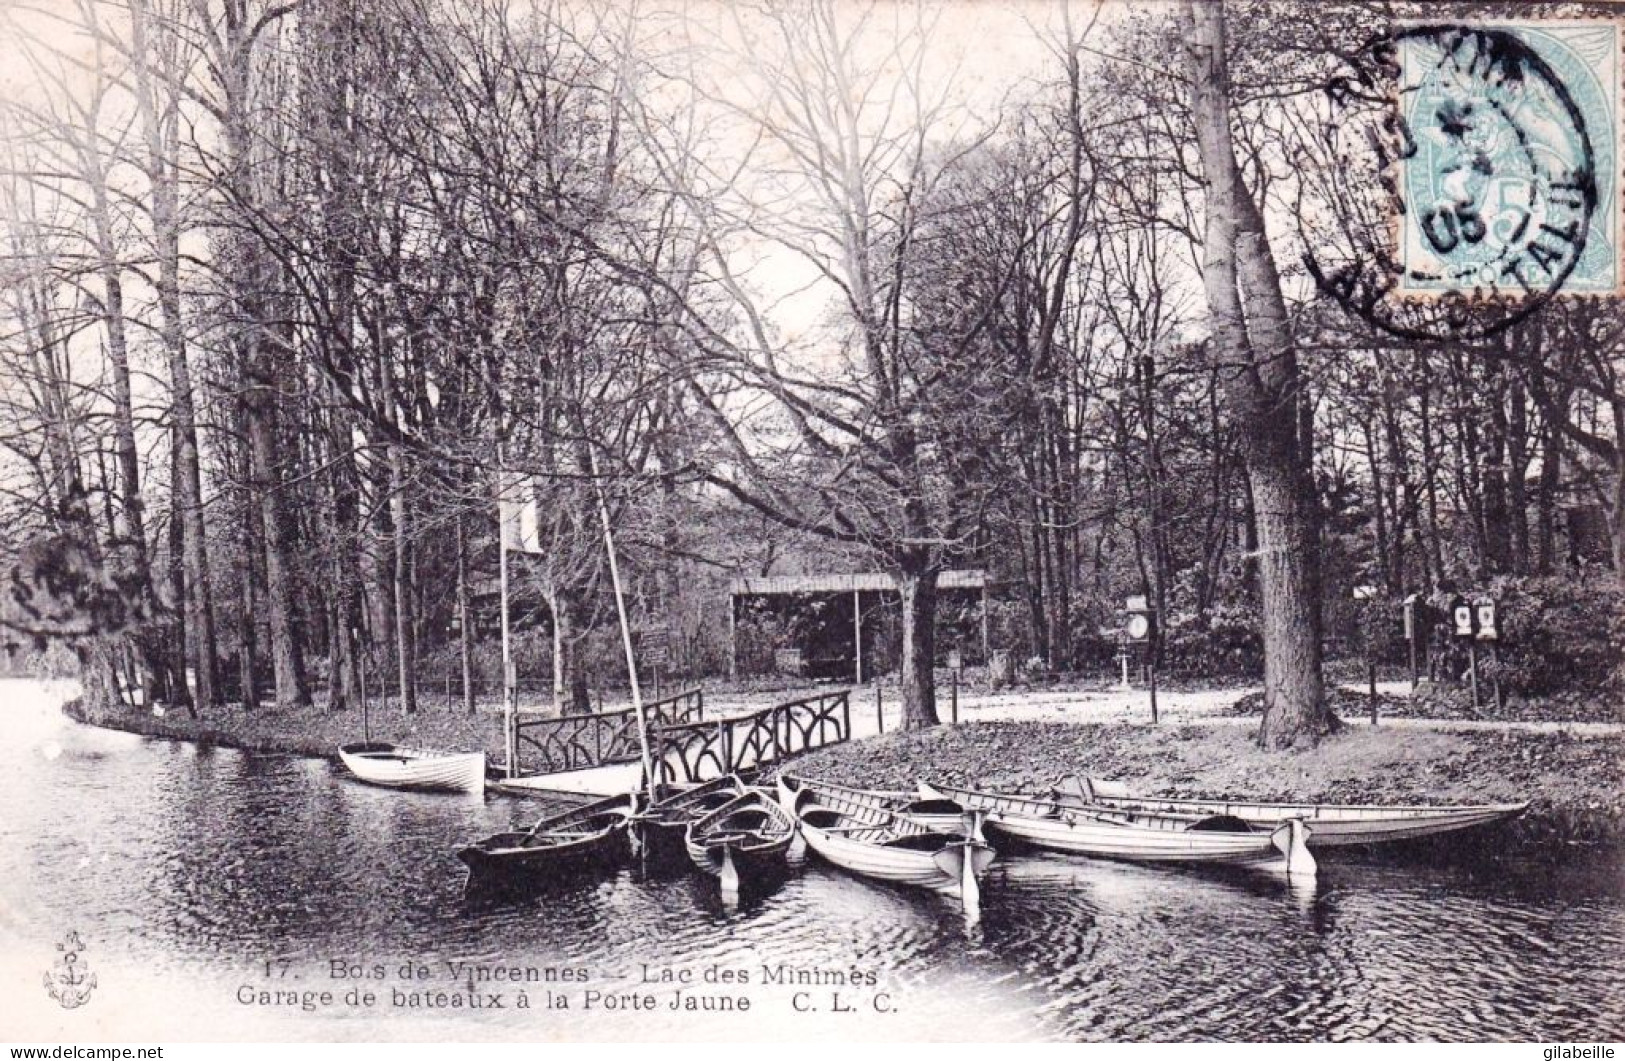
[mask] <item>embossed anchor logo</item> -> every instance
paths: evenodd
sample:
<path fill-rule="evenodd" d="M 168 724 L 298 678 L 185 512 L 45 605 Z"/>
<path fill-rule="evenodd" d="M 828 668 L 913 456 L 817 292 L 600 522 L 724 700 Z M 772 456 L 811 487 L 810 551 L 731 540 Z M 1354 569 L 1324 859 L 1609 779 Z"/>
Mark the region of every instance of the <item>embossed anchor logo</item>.
<path fill-rule="evenodd" d="M 85 948 L 76 931 L 70 931 L 62 942 L 56 943 L 56 948 L 61 954 L 52 969 L 44 974 L 44 983 L 50 995 L 65 1009 L 74 1009 L 86 1003 L 97 984 L 96 975 L 82 962 L 81 953 Z"/>

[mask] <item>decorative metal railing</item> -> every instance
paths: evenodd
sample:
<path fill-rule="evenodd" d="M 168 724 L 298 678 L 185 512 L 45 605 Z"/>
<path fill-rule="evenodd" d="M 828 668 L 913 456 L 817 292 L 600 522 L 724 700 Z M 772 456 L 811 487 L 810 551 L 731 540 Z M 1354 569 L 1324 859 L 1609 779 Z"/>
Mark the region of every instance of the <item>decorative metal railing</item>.
<path fill-rule="evenodd" d="M 632 708 L 612 712 L 544 718 L 521 719 L 515 722 L 516 776 L 582 769 L 613 763 L 636 761 L 640 756 L 637 714 Z M 696 687 L 644 705 L 652 734 L 667 726 L 700 724 L 704 711 L 703 691 Z"/>
<path fill-rule="evenodd" d="M 778 762 L 820 746 L 845 741 L 851 737 L 850 694 L 844 691 L 784 703 L 739 717 L 659 726 L 652 741 L 664 783 L 693 783 Z"/>

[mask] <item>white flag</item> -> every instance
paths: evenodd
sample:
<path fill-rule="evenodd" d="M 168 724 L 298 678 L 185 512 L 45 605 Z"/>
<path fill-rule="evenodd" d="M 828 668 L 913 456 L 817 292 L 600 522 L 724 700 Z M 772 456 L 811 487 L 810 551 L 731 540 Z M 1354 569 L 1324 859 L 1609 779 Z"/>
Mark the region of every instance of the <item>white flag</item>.
<path fill-rule="evenodd" d="M 531 553 L 542 553 L 539 530 L 539 512 L 534 479 L 513 473 L 505 474 L 499 502 L 502 547 L 510 550 Z"/>

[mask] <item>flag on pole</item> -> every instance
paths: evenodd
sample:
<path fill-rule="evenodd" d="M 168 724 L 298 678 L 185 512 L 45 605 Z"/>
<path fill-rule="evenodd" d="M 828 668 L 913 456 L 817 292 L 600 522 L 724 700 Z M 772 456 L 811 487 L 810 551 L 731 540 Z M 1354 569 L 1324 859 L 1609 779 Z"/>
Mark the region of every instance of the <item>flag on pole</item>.
<path fill-rule="evenodd" d="M 504 549 L 529 553 L 542 553 L 539 525 L 539 505 L 534 478 L 513 473 L 506 473 L 499 498 L 502 544 Z"/>

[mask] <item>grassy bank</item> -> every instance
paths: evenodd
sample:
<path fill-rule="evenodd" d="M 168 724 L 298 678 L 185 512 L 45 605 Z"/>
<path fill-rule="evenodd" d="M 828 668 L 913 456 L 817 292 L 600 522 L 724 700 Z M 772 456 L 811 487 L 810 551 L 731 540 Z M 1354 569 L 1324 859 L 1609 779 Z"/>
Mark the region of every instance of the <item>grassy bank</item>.
<path fill-rule="evenodd" d="M 1560 732 L 1449 732 L 1354 725 L 1309 752 L 1265 752 L 1253 744 L 1250 727 L 1238 725 L 1165 727 L 1034 722 L 987 722 L 913 733 L 898 733 L 820 750 L 797 762 L 795 770 L 851 784 L 895 788 L 932 778 L 1000 789 L 1045 789 L 1059 777 L 1071 774 L 1120 780 L 1141 792 L 1169 795 L 1394 804 L 1412 802 L 1532 802 L 1527 815 L 1479 838 L 1484 844 L 1527 843 L 1552 851 L 1573 845 L 1625 847 L 1625 736 L 1579 737 Z"/>
<path fill-rule="evenodd" d="M 332 712 L 321 706 L 290 710 L 265 705 L 249 711 L 234 703 L 211 709 L 204 718 L 194 719 L 183 709 L 170 709 L 163 717 L 125 706 L 105 707 L 80 697 L 63 706 L 65 714 L 79 722 L 153 737 L 184 740 L 260 753 L 276 753 L 335 758 L 338 745 L 363 740 L 363 720 L 360 710 Z M 371 738 L 411 746 L 463 751 L 484 750 L 496 760 L 502 757 L 503 739 L 500 715 L 487 709 L 470 715 L 461 706 L 424 705 L 411 716 L 403 716 L 398 710 L 372 711 L 370 719 Z"/>

